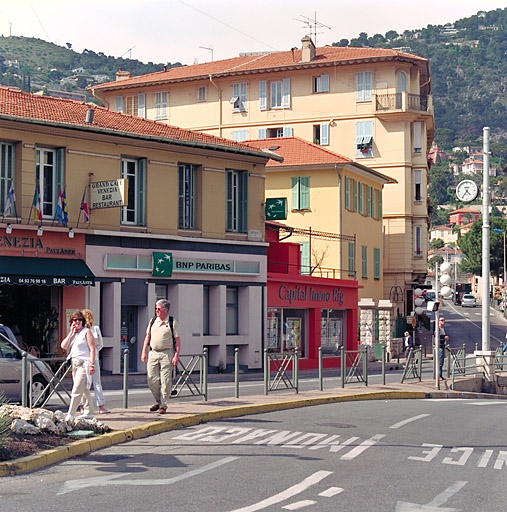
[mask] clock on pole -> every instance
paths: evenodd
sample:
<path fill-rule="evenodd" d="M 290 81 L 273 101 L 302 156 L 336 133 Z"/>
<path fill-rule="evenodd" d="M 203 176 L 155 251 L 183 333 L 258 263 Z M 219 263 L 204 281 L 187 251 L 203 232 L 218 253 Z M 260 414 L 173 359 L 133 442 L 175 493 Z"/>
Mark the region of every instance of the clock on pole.
<path fill-rule="evenodd" d="M 477 185 L 474 181 L 470 180 L 464 180 L 459 182 L 456 188 L 456 194 L 457 198 L 461 201 L 468 202 L 472 201 L 477 198 L 479 190 Z"/>

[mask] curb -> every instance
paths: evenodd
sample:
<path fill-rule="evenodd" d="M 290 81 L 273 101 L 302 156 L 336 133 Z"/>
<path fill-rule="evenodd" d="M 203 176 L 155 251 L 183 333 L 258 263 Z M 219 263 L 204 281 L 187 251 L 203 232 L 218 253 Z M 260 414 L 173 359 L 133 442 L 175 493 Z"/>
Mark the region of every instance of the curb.
<path fill-rule="evenodd" d="M 261 404 L 242 405 L 208 412 L 189 414 L 182 414 L 166 420 L 160 420 L 149 422 L 139 426 L 111 432 L 95 437 L 75 441 L 67 445 L 43 451 L 37 454 L 10 461 L 0 462 L 0 477 L 18 475 L 37 470 L 65 460 L 107 447 L 173 430 L 219 419 L 231 418 L 249 415 L 341 402 L 396 399 L 461 398 L 475 399 L 484 398 L 499 398 L 498 395 L 479 393 L 452 391 L 373 391 L 375 392 L 295 399 L 286 401 Z"/>

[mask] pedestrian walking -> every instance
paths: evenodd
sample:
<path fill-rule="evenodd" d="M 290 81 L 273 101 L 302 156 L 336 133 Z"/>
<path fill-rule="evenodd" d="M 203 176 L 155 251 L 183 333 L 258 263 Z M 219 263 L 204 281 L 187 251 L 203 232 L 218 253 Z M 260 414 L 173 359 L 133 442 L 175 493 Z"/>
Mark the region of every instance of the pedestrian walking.
<path fill-rule="evenodd" d="M 165 415 L 171 393 L 173 369 L 177 366 L 181 346 L 179 328 L 177 321 L 169 315 L 170 304 L 169 300 L 161 299 L 156 302 L 155 317 L 151 319 L 147 328 L 141 355 L 141 362 L 147 362 L 147 377 L 150 390 L 155 400 L 155 404 L 151 406 L 150 411 Z"/>
<path fill-rule="evenodd" d="M 439 342 L 439 348 L 440 352 L 439 355 L 439 375 L 440 379 L 443 379 L 443 368 L 446 352 L 446 345 L 449 340 L 449 336 L 446 334 L 445 327 L 445 318 L 441 315 L 438 322 Z"/>
<path fill-rule="evenodd" d="M 411 349 L 414 348 L 413 338 L 412 337 L 408 331 L 404 331 L 404 340 L 405 358 L 407 358 Z"/>
<path fill-rule="evenodd" d="M 99 354 L 103 346 L 103 340 L 100 328 L 94 324 L 94 319 L 92 311 L 88 309 L 83 309 L 83 315 L 85 319 L 85 326 L 91 330 L 95 343 L 95 359 L 94 363 L 95 367 L 95 371 L 92 376 L 92 384 L 94 391 L 95 404 L 98 410 L 99 414 L 104 414 L 109 413 L 105 406 L 105 402 L 102 384 L 101 383 L 101 376 Z"/>
<path fill-rule="evenodd" d="M 68 421 L 73 419 L 81 401 L 83 402 L 84 412 L 78 417 L 84 419 L 92 419 L 94 410 L 90 392 L 90 388 L 92 381 L 92 377 L 95 371 L 95 342 L 92 333 L 85 325 L 85 319 L 82 311 L 78 309 L 72 313 L 69 321 L 70 325 L 70 333 L 61 341 L 61 346 L 63 350 L 68 351 L 68 357 L 72 362 L 73 387 L 71 393 L 71 398 L 66 419 Z"/>

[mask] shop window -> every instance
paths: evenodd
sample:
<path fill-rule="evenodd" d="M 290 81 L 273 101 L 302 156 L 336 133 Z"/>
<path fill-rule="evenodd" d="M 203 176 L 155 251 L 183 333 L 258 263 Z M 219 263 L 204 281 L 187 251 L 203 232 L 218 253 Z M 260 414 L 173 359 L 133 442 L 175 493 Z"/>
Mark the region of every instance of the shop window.
<path fill-rule="evenodd" d="M 226 228 L 227 232 L 247 233 L 248 189 L 248 171 L 226 170 L 227 190 L 227 199 Z"/>
<path fill-rule="evenodd" d="M 168 296 L 168 286 L 166 285 L 155 285 L 155 302 L 162 299 L 167 300 Z"/>
<path fill-rule="evenodd" d="M 227 286 L 226 289 L 226 335 L 235 335 L 239 334 L 239 296 L 237 287 Z"/>
<path fill-rule="evenodd" d="M 121 223 L 130 225 L 145 226 L 145 214 L 146 164 L 146 159 L 137 159 L 123 158 L 122 162 L 121 177 L 127 180 L 128 184 L 128 196 L 127 205 L 121 208 Z"/>
<path fill-rule="evenodd" d="M 343 315 L 343 311 L 327 309 L 322 309 L 321 314 L 321 346 L 323 355 L 339 355 L 341 346 L 345 343 L 343 338 L 344 332 L 343 326 L 344 320 Z"/>
<path fill-rule="evenodd" d="M 268 308 L 268 312 L 267 347 L 269 352 L 275 353 L 292 351 L 297 349 L 301 357 L 305 357 L 306 351 L 306 345 L 305 310 L 295 309 Z"/>
<path fill-rule="evenodd" d="M 13 144 L 9 143 L 0 142 L 0 211 L 5 213 L 3 214 L 9 216 L 14 216 L 14 205 L 10 206 L 9 210 L 5 212 L 7 205 L 7 196 L 11 187 L 14 182 L 14 159 L 15 153 Z M 8 205 L 12 205 L 10 201 Z"/>
<path fill-rule="evenodd" d="M 179 181 L 178 190 L 178 227 L 181 229 L 195 229 L 195 214 L 196 192 L 196 166 L 189 164 L 178 164 L 178 177 Z"/>
<path fill-rule="evenodd" d="M 58 200 L 59 189 L 63 190 L 64 158 L 64 148 L 54 149 L 38 147 L 35 150 L 36 178 L 36 189 L 34 192 L 34 202 L 37 195 L 38 199 L 36 206 L 42 210 L 42 217 L 46 219 L 55 219 Z"/>

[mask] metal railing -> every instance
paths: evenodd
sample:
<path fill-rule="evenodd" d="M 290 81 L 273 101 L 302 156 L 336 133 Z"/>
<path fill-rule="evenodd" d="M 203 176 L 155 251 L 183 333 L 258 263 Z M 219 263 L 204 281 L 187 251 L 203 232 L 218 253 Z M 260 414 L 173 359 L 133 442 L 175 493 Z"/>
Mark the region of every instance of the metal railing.
<path fill-rule="evenodd" d="M 270 353 L 267 348 L 264 351 L 264 391 L 266 396 L 271 391 L 279 389 L 282 384 L 287 389 L 294 389 L 297 394 L 298 392 L 299 380 L 298 376 L 299 362 L 297 350 L 292 352 L 280 353 Z M 271 380 L 271 367 L 274 367 L 274 376 Z"/>
<path fill-rule="evenodd" d="M 411 348 L 408 354 L 403 374 L 401 379 L 401 383 L 409 379 L 418 379 L 420 382 L 422 379 L 422 348 L 415 349 Z"/>
<path fill-rule="evenodd" d="M 351 383 L 355 378 L 357 382 L 364 382 L 367 387 L 368 385 L 368 357 L 369 347 L 367 346 L 358 350 L 345 350 L 344 346 L 342 346 L 340 351 L 341 363 L 341 387 L 344 388 L 346 383 Z"/>

